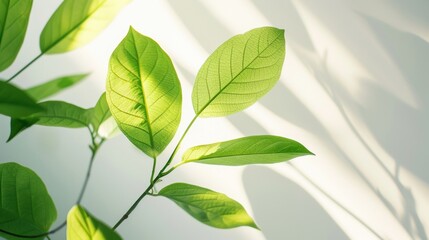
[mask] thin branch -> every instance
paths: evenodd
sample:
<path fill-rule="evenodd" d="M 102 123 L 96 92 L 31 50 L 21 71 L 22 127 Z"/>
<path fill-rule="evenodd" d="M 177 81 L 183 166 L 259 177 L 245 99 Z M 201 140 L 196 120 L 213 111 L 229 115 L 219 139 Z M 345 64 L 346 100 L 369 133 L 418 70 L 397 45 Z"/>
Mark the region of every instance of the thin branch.
<path fill-rule="evenodd" d="M 11 81 L 27 68 L 40 58 L 40 57 L 44 55 L 44 53 L 42 52 L 28 63 L 16 73 L 5 82 L 9 82 Z"/>
<path fill-rule="evenodd" d="M 187 134 L 189 130 L 194 123 L 198 117 L 196 114 L 189 124 L 181 137 L 171 155 L 166 163 L 154 179 L 150 184 L 134 203 L 132 205 L 128 210 L 113 227 L 114 230 L 122 224 L 122 222 L 126 220 L 129 216 L 135 209 L 143 198 L 150 193 L 150 191 L 158 180 L 170 173 L 172 171 L 168 171 L 168 174 L 164 173 L 167 168 L 171 163 L 179 148 L 184 138 Z"/>

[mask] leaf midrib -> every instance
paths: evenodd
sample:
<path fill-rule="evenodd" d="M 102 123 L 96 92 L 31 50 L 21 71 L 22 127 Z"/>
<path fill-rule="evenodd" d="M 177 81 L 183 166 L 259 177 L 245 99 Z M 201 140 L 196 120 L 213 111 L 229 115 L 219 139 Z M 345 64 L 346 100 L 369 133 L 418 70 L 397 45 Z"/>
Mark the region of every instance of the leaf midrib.
<path fill-rule="evenodd" d="M 203 208 L 194 204 L 187 202 L 184 201 L 171 196 L 169 196 L 161 195 L 163 196 L 171 199 L 177 202 L 188 205 L 203 211 L 204 212 L 208 212 L 212 214 L 214 213 L 218 216 L 227 216 L 236 215 L 234 214 L 219 214 L 216 212 L 209 210 Z M 192 194 L 188 194 L 185 196 L 194 195 L 205 195 L 205 193 L 196 193 Z M 215 194 L 218 195 L 222 195 L 230 200 L 232 200 L 225 195 L 220 193 Z M 222 202 L 225 199 L 221 199 Z M 214 209 L 212 208 L 207 208 L 210 209 Z M 203 201 L 205 200 L 200 200 Z"/>
<path fill-rule="evenodd" d="M 278 34 L 274 40 L 266 47 L 248 64 L 235 76 L 231 79 L 231 81 L 226 84 L 211 100 L 209 100 L 207 104 L 203 106 L 203 108 L 197 113 L 197 117 L 198 116 L 205 111 L 204 110 L 219 96 L 217 95 L 219 95 L 243 72 L 265 51 L 283 34 L 282 33 Z"/>
<path fill-rule="evenodd" d="M 156 155 L 157 150 L 155 149 L 152 131 L 151 123 L 147 103 L 146 96 L 143 89 L 143 80 L 141 75 L 140 62 L 140 57 L 138 53 L 136 44 L 136 40 L 134 36 L 134 30 L 132 30 L 131 34 L 133 41 L 133 46 L 136 54 L 136 58 L 138 66 L 137 68 L 140 82 L 141 88 L 137 88 L 141 91 L 141 95 L 143 96 L 144 113 L 147 120 L 147 126 L 149 134 L 150 144 L 152 152 L 151 155 Z M 150 41 L 151 40 L 147 40 L 147 44 L 143 52 L 149 47 Z M 157 55 L 156 63 L 158 60 L 159 56 Z M 155 65 L 151 71 L 152 72 L 155 67 Z M 158 55 L 158 51 L 157 49 L 157 53 Z"/>
<path fill-rule="evenodd" d="M 4 25 L 2 29 L 0 41 L 0 47 L 3 41 L 4 35 L 5 37 L 4 31 L 5 33 L 6 22 L 8 17 L 9 11 L 10 1 L 12 0 L 8 0 L 6 8 L 6 11 L 4 19 Z"/>
<path fill-rule="evenodd" d="M 87 123 L 77 119 L 70 117 L 62 116 L 48 115 L 45 115 L 41 116 L 36 116 L 32 118 L 40 118 L 38 119 L 43 118 L 47 118 L 52 119 L 57 118 L 62 119 L 69 120 L 79 123 L 83 125 L 83 127 L 87 126 Z"/>
<path fill-rule="evenodd" d="M 188 160 L 182 161 L 185 162 L 194 162 L 207 160 L 221 158 L 241 157 L 244 156 L 264 156 L 268 155 L 285 154 L 310 154 L 308 153 L 294 152 L 286 153 L 281 152 L 277 153 L 266 153 L 248 154 L 230 155 L 225 155 L 217 157 L 204 158 Z"/>

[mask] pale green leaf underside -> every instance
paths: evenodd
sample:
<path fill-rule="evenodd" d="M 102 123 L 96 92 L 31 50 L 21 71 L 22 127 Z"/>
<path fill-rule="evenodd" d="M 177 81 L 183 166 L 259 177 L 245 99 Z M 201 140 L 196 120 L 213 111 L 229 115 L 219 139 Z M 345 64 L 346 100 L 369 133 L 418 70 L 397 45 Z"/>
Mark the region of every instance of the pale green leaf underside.
<path fill-rule="evenodd" d="M 159 45 L 155 41 L 150 38 L 145 36 L 131 28 L 127 35 L 114 51 L 110 59 L 106 91 L 107 100 L 111 112 L 117 122 L 120 129 L 135 146 L 150 156 L 155 157 L 161 153 L 172 139 L 180 122 L 181 112 L 181 104 L 182 100 L 180 83 L 173 65 L 169 57 Z"/>
<path fill-rule="evenodd" d="M 118 240 L 122 239 L 117 233 L 105 224 L 86 212 L 84 208 L 80 206 L 74 206 L 69 212 L 67 218 L 67 240 Z"/>
<path fill-rule="evenodd" d="M 43 111 L 43 107 L 39 106 L 26 92 L 20 89 L 9 83 L 0 80 L 0 114 L 6 115 L 12 117 L 25 117 L 37 112 Z"/>
<path fill-rule="evenodd" d="M 37 125 L 52 126 L 57 127 L 76 128 L 87 127 L 90 122 L 86 109 L 84 109 L 72 104 L 60 101 L 48 101 L 40 103 L 40 106 L 44 107 L 45 111 L 34 114 L 30 116 L 27 120 L 35 120 Z"/>
<path fill-rule="evenodd" d="M 113 116 L 112 116 L 108 118 L 99 126 L 98 131 L 99 132 L 97 132 L 99 136 L 106 139 L 110 139 L 116 136 L 121 133 L 121 132 Z"/>
<path fill-rule="evenodd" d="M 42 52 L 50 54 L 67 52 L 83 46 L 93 40 L 101 31 L 107 27 L 121 9 L 131 1 L 129 0 L 64 0 L 51 17 L 41 33 L 40 40 L 40 48 Z"/>
<path fill-rule="evenodd" d="M 30 88 L 25 91 L 31 96 L 31 97 L 37 101 L 39 101 L 45 99 L 54 95 L 68 88 L 73 86 L 81 81 L 86 77 L 89 75 L 87 74 L 76 74 L 78 75 L 73 75 L 60 77 L 52 80 Z"/>
<path fill-rule="evenodd" d="M 31 0 L 2 0 L 0 3 L 0 71 L 2 71 L 9 67 L 14 61 L 22 45 L 26 32 L 28 23 L 33 1 Z"/>
<path fill-rule="evenodd" d="M 43 182 L 32 170 L 15 163 L 4 163 L 0 165 L 0 184 L 1 188 L 0 195 L 0 229 L 17 234 L 28 235 L 35 235 L 47 232 L 57 216 L 56 208 Z M 1 233 L 0 236 L 9 239 L 19 239 Z M 43 237 L 32 239 L 45 239 Z"/>
<path fill-rule="evenodd" d="M 277 136 L 264 135 L 260 136 L 253 136 L 236 139 L 228 141 L 192 147 L 185 152 L 183 156 L 182 162 L 192 162 L 209 164 L 235 166 L 251 164 L 268 164 L 282 162 L 301 156 L 309 155 L 313 154 L 301 144 L 293 140 Z"/>
<path fill-rule="evenodd" d="M 253 104 L 273 87 L 280 77 L 285 55 L 285 44 L 284 31 L 271 27 L 261 27 L 233 37 L 224 43 L 217 49 L 211 55 L 202 66 L 197 75 L 192 94 L 192 100 L 195 113 L 201 117 L 210 117 L 225 116 L 243 110 Z"/>
<path fill-rule="evenodd" d="M 159 195 L 166 197 L 172 200 L 187 212 L 193 217 L 203 223 L 213 227 L 227 229 L 242 226 L 249 226 L 257 229 L 257 227 L 253 220 L 248 214 L 241 204 L 223 194 L 204 188 L 184 183 L 174 183 L 162 189 L 159 193 Z"/>

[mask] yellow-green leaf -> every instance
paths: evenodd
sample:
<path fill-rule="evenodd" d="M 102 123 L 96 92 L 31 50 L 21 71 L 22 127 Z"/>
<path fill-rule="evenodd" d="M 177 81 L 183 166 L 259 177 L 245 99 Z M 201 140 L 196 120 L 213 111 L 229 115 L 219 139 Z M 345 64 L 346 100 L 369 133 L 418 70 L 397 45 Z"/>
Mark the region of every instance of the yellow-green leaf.
<path fill-rule="evenodd" d="M 261 27 L 233 37 L 224 43 L 217 49 L 211 55 L 202 66 L 197 75 L 192 94 L 192 100 L 195 113 L 201 117 L 212 117 L 225 116 L 243 110 L 253 104 L 270 90 L 279 79 L 284 61 L 285 53 L 285 45 L 284 30 L 271 27 Z"/>
<path fill-rule="evenodd" d="M 73 50 L 86 44 L 93 40 L 100 32 L 106 28 L 122 8 L 130 2 L 130 0 L 64 0 L 51 17 L 41 33 L 40 40 L 40 48 L 42 52 L 50 54 L 61 53 Z"/>
<path fill-rule="evenodd" d="M 251 164 L 267 164 L 283 162 L 300 156 L 310 155 L 313 154 L 301 144 L 293 140 L 277 136 L 263 135 L 261 136 L 253 136 L 236 139 L 228 141 L 196 146 L 189 149 L 184 153 L 182 163 L 191 162 L 220 165 L 237 166 Z"/>
<path fill-rule="evenodd" d="M 127 35 L 114 51 L 110 59 L 106 91 L 107 101 L 111 112 L 121 130 L 133 144 L 148 155 L 154 157 L 160 154 L 172 139 L 180 122 L 181 112 L 181 86 L 172 62 L 169 57 L 159 45 L 155 41 L 150 38 L 145 36 L 130 28 Z"/>
<path fill-rule="evenodd" d="M 159 193 L 159 195 L 166 197 L 172 200 L 194 218 L 203 223 L 213 227 L 227 229 L 242 226 L 249 226 L 258 229 L 252 218 L 248 214 L 241 204 L 223 194 L 204 188 L 197 186 L 184 183 L 174 183 L 162 189 Z"/>
<path fill-rule="evenodd" d="M 118 240 L 122 239 L 117 233 L 105 224 L 94 217 L 86 211 L 83 207 L 79 206 L 74 206 L 69 212 L 67 218 L 67 240 Z"/>

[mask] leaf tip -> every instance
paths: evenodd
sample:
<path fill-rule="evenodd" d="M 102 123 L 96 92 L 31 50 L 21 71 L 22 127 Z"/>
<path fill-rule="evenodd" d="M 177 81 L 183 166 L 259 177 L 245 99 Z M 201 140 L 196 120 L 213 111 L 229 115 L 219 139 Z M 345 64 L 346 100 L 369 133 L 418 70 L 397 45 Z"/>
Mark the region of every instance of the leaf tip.
<path fill-rule="evenodd" d="M 11 134 L 6 141 L 6 143 L 8 143 L 13 139 L 13 135 Z"/>
<path fill-rule="evenodd" d="M 129 31 L 127 32 L 132 33 L 137 32 L 130 24 Z"/>
<path fill-rule="evenodd" d="M 253 221 L 250 225 L 249 223 L 249 227 L 251 227 L 257 230 L 261 231 L 261 230 L 258 225 L 254 222 Z"/>

